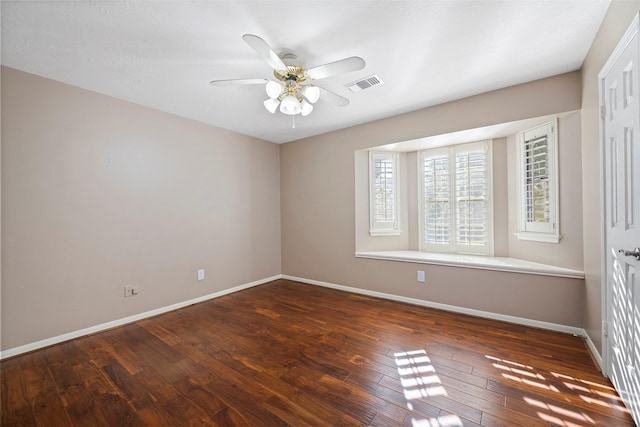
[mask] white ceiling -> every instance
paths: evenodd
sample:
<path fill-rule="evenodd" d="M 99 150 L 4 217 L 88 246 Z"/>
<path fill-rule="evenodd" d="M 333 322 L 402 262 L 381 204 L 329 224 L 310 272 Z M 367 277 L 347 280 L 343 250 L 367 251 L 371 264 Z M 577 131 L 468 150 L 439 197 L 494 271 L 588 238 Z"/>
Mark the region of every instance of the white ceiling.
<path fill-rule="evenodd" d="M 579 69 L 608 8 L 609 0 L 523 0 L 319 1 L 315 0 L 267 1 L 10 1 L 2 1 L 2 64 L 14 68 L 277 143 L 286 142 L 384 118 L 471 95 Z M 262 85 L 211 87 L 210 79 L 272 78 L 271 68 L 241 39 L 246 32 L 262 37 L 277 53 L 294 52 L 310 67 L 352 56 L 362 56 L 367 64 L 363 70 L 321 80 L 322 86 L 351 100 L 346 108 L 319 101 L 309 117 L 297 116 L 294 130 L 290 116 L 267 113 L 262 103 L 267 97 Z M 344 85 L 376 73 L 385 84 L 352 94 Z"/>

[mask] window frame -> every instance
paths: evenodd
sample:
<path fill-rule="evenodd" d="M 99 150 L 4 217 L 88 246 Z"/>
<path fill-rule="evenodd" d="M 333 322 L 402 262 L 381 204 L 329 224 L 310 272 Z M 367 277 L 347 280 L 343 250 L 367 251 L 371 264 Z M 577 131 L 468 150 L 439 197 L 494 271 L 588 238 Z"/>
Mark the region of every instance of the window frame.
<path fill-rule="evenodd" d="M 560 232 L 559 199 L 558 160 L 558 133 L 557 118 L 550 121 L 518 133 L 517 135 L 516 154 L 517 189 L 517 215 L 518 221 L 515 235 L 520 240 L 534 241 L 548 243 L 559 243 L 561 237 Z M 531 222 L 527 220 L 528 204 L 526 194 L 526 187 L 527 183 L 525 161 L 526 163 L 525 146 L 526 142 L 547 135 L 547 168 L 548 172 L 547 177 L 549 192 L 548 198 L 549 212 L 549 223 Z"/>
<path fill-rule="evenodd" d="M 401 234 L 400 210 L 399 181 L 400 180 L 399 155 L 397 152 L 383 151 L 377 151 L 369 150 L 369 234 L 374 237 L 379 236 L 396 236 Z M 375 162 L 377 159 L 388 160 L 392 160 L 392 174 L 393 180 L 392 187 L 394 220 L 392 221 L 378 221 L 376 218 L 376 199 L 375 188 L 376 190 Z"/>
<path fill-rule="evenodd" d="M 418 201 L 418 223 L 419 233 L 418 238 L 419 252 L 436 252 L 458 254 L 468 254 L 490 256 L 494 256 L 494 228 L 493 205 L 493 147 L 492 140 L 485 140 L 476 142 L 459 144 L 419 151 L 417 157 Z M 485 169 L 485 178 L 487 193 L 485 197 L 486 215 L 486 244 L 482 246 L 471 246 L 457 243 L 457 230 L 456 226 L 457 214 L 457 199 L 455 191 L 456 173 L 455 163 L 457 154 L 467 152 L 477 151 L 480 147 L 485 153 L 486 158 Z M 433 157 L 441 156 L 447 154 L 449 161 L 449 183 L 450 193 L 449 197 L 450 223 L 450 240 L 448 244 L 431 244 L 425 243 L 425 229 L 424 225 L 425 215 L 424 162 L 426 156 Z"/>

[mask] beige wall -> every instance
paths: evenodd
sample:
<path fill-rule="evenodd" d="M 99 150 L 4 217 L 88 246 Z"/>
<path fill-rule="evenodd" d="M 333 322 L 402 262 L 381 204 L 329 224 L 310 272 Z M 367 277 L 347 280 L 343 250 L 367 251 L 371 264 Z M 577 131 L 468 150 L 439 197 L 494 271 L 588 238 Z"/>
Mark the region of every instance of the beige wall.
<path fill-rule="evenodd" d="M 553 278 L 511 273 L 504 273 L 429 265 L 355 258 L 355 178 L 354 151 L 396 142 L 489 125 L 576 110 L 581 106 L 581 73 L 574 72 L 465 99 L 339 131 L 282 145 L 281 150 L 281 197 L 283 274 L 479 310 L 572 326 L 582 326 L 583 280 Z M 427 285 L 416 284 L 417 269 L 426 271 Z"/>
<path fill-rule="evenodd" d="M 279 146 L 7 68 L 2 69 L 2 347 L 4 350 L 155 309 L 279 274 L 281 270 L 279 191 Z M 124 299 L 123 285 L 140 285 L 141 295 Z M 196 269 L 206 269 L 206 280 L 196 282 Z"/>
<path fill-rule="evenodd" d="M 598 74 L 640 8 L 640 0 L 613 0 L 582 67 L 582 126 L 583 214 L 584 261 L 586 280 L 586 290 L 584 312 L 584 327 L 592 340 L 602 355 L 602 311 L 601 264 L 602 257 L 600 185 L 600 152 L 599 127 Z"/>

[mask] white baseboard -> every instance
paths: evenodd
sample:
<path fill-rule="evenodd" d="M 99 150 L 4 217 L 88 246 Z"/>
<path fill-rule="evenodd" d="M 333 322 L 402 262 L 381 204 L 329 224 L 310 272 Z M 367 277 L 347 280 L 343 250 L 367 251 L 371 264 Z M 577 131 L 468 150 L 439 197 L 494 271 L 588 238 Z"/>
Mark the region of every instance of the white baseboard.
<path fill-rule="evenodd" d="M 5 350 L 0 352 L 0 360 L 49 346 L 80 337 L 110 329 L 160 314 L 168 312 L 194 304 L 216 298 L 279 279 L 283 276 L 276 275 L 264 279 L 244 284 L 217 292 L 189 300 L 119 319 L 79 330 L 67 333 L 35 342 Z"/>
<path fill-rule="evenodd" d="M 603 360 L 601 355 L 591 338 L 585 330 L 585 338 L 587 346 L 591 353 L 593 358 L 597 364 L 601 372 L 606 375 L 606 373 L 603 366 Z"/>
<path fill-rule="evenodd" d="M 567 333 L 581 337 L 587 338 L 586 331 L 582 328 L 575 327 L 518 317 L 489 312 L 433 302 L 429 301 L 373 291 L 309 279 L 285 275 L 281 278 L 309 284 L 375 297 L 418 305 L 458 313 L 497 320 L 544 329 Z"/>

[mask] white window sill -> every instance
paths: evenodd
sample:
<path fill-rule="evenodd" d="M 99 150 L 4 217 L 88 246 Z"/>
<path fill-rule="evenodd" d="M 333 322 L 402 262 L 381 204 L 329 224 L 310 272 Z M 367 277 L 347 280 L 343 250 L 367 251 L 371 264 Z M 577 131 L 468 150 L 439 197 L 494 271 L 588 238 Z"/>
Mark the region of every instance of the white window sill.
<path fill-rule="evenodd" d="M 541 242 L 548 243 L 559 243 L 561 236 L 553 234 L 545 233 L 521 232 L 514 233 L 519 240 L 524 240 Z"/>
<path fill-rule="evenodd" d="M 580 279 L 584 279 L 585 276 L 583 271 L 569 269 L 543 264 L 536 263 L 514 258 L 455 254 L 448 254 L 428 252 L 410 251 L 386 251 L 384 252 L 356 252 L 355 257 L 361 258 L 375 259 L 430 264 L 510 272 Z"/>
<path fill-rule="evenodd" d="M 397 236 L 401 235 L 402 231 L 403 230 L 370 230 L 369 234 L 374 237 L 379 236 Z"/>

